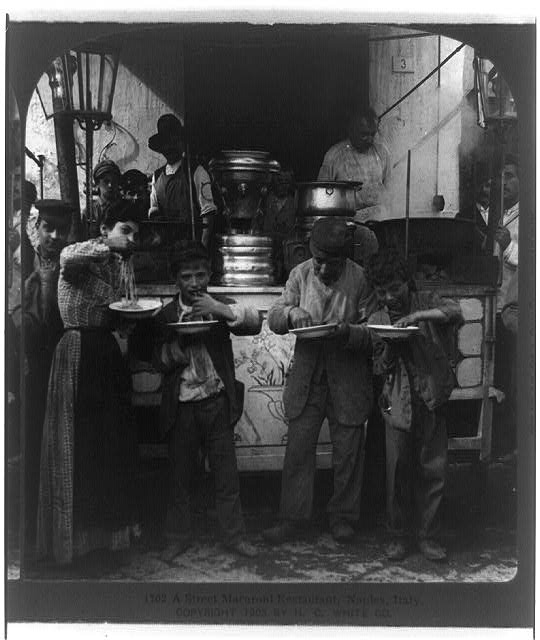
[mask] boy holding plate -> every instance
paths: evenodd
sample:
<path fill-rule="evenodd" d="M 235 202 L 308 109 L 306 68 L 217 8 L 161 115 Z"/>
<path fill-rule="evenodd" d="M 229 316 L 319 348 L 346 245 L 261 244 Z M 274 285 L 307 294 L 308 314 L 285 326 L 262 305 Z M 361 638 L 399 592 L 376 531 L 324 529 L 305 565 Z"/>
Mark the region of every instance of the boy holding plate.
<path fill-rule="evenodd" d="M 327 217 L 315 221 L 310 240 L 312 258 L 296 266 L 291 272 L 282 295 L 269 311 L 268 323 L 271 330 L 279 334 L 316 325 L 335 324 L 327 337 L 313 338 L 297 336 L 294 354 L 284 388 L 283 401 L 288 424 L 288 437 L 282 479 L 280 513 L 281 522 L 262 534 L 269 543 L 279 544 L 297 536 L 300 524 L 308 521 L 312 511 L 317 442 L 324 419 L 328 418 L 333 449 L 334 491 L 327 508 L 333 538 L 344 543 L 354 536 L 354 526 L 359 519 L 364 455 L 365 423 L 372 405 L 371 354 L 371 334 L 365 323 L 361 324 L 370 291 L 362 268 L 346 257 L 352 238 L 347 225 L 342 219 Z"/>
<path fill-rule="evenodd" d="M 217 517 L 224 536 L 224 546 L 242 555 L 251 557 L 256 555 L 256 550 L 245 538 L 245 530 L 239 495 L 239 482 L 234 442 L 234 426 L 242 414 L 243 400 L 243 385 L 236 381 L 230 332 L 236 335 L 255 335 L 260 332 L 262 321 L 257 308 L 237 304 L 233 300 L 209 295 L 207 289 L 211 274 L 208 254 L 202 245 L 192 242 L 177 257 L 177 275 L 178 297 L 164 307 L 160 315 L 164 323 L 178 326 L 164 326 L 165 331 L 154 348 L 153 361 L 155 368 L 164 374 L 160 420 L 161 435 L 169 437 L 169 456 L 173 466 L 173 483 L 167 512 L 166 531 L 173 543 L 163 554 L 165 559 L 171 559 L 188 548 L 192 541 L 189 499 L 189 487 L 197 465 L 199 447 L 204 443 L 208 453 L 210 466 L 215 476 Z M 212 319 L 219 322 L 206 327 L 181 324 Z"/>
<path fill-rule="evenodd" d="M 440 298 L 435 292 L 418 292 L 409 272 L 406 260 L 394 249 L 379 252 L 369 260 L 366 276 L 375 290 L 377 308 L 370 316 L 370 323 L 382 325 L 392 325 L 398 328 L 417 326 L 417 331 L 391 337 L 386 332 L 382 341 L 374 336 L 375 369 L 386 377 L 380 402 L 386 429 L 387 512 L 389 528 L 393 538 L 386 551 L 387 558 L 400 561 L 408 554 L 413 533 L 423 555 L 434 562 L 446 559 L 446 551 L 436 539 L 439 528 L 439 511 L 444 489 L 447 457 L 447 434 L 443 409 L 455 384 L 455 378 L 448 354 L 451 350 L 451 331 L 463 321 L 459 303 L 450 299 Z"/>

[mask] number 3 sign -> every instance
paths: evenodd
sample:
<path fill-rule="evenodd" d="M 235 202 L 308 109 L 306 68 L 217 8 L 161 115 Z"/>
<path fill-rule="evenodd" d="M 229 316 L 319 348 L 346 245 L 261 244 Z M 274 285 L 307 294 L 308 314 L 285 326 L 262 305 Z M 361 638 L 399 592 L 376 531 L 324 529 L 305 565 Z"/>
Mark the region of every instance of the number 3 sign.
<path fill-rule="evenodd" d="M 394 73 L 414 73 L 414 61 L 412 56 L 392 56 L 392 69 Z"/>

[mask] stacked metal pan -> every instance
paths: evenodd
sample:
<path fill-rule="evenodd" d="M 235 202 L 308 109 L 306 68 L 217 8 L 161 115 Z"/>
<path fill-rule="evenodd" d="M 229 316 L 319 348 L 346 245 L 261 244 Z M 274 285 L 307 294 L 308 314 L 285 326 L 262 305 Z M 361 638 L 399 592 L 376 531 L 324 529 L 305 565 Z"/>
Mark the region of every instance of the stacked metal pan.
<path fill-rule="evenodd" d="M 272 244 L 274 240 L 269 236 L 242 234 L 233 234 L 216 236 L 216 254 L 214 263 L 216 284 L 227 286 L 270 286 L 275 283 Z"/>

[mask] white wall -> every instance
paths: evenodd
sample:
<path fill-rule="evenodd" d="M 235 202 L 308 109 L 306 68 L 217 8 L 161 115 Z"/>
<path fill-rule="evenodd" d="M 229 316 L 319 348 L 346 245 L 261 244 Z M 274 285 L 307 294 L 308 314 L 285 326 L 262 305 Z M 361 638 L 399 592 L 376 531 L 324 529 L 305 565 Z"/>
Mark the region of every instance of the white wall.
<path fill-rule="evenodd" d="M 380 133 L 389 146 L 395 165 L 390 186 L 392 198 L 392 217 L 401 217 L 405 215 L 407 150 L 411 149 L 411 171 L 410 216 L 433 216 L 432 201 L 434 194 L 444 195 L 446 206 L 442 215 L 453 215 L 459 210 L 459 178 L 458 151 L 461 140 L 461 112 L 457 113 L 439 133 L 438 140 L 439 150 L 437 155 L 437 135 L 430 135 L 420 147 L 414 148 L 425 136 L 459 104 L 466 92 L 472 88 L 472 73 L 464 72 L 466 64 L 470 64 L 470 47 L 465 47 L 441 69 L 441 87 L 437 88 L 437 73 L 380 121 Z M 434 69 L 438 62 L 438 36 L 374 41 L 370 41 L 370 102 L 377 113 L 381 114 Z M 397 73 L 392 71 L 392 56 L 406 56 L 412 59 L 414 73 Z M 460 43 L 452 39 L 441 37 L 441 60 L 448 56 Z M 376 36 L 402 35 L 415 32 L 390 27 L 379 27 Z"/>
<path fill-rule="evenodd" d="M 113 126 L 103 128 L 94 135 L 94 164 L 105 157 L 116 161 L 122 170 L 137 168 L 149 174 L 162 163 L 162 157 L 147 148 L 148 137 L 155 133 L 157 118 L 164 113 L 171 112 L 182 118 L 184 113 L 184 65 L 181 41 L 176 31 L 147 34 L 143 33 L 131 34 L 124 43 L 121 54 L 121 62 L 113 104 Z M 395 163 L 391 185 L 393 216 L 405 216 L 406 150 L 412 148 L 456 106 L 472 86 L 471 49 L 466 47 L 441 69 L 441 88 L 437 88 L 436 74 L 381 121 L 380 132 L 388 142 Z M 370 102 L 378 114 L 382 113 L 437 65 L 437 36 L 376 41 L 370 42 Z M 436 193 L 442 194 L 446 202 L 445 215 L 457 212 L 459 202 L 458 147 L 461 141 L 461 113 L 457 115 L 439 134 L 439 154 L 436 153 L 437 138 L 434 134 L 421 147 L 412 151 L 410 215 L 432 215 L 431 202 Z M 38 99 L 35 93 L 28 112 L 26 144 L 33 153 L 45 155 L 45 197 L 59 197 L 53 120 L 46 121 Z M 392 72 L 392 56 L 409 55 L 414 62 L 414 73 L 402 74 Z M 373 35 L 393 35 L 411 32 L 383 25 L 374 28 Z M 77 155 L 79 161 L 84 162 L 84 133 L 75 123 L 75 132 L 79 143 Z M 441 60 L 461 43 L 442 37 Z M 37 167 L 28 159 L 26 176 L 38 186 L 39 174 Z M 50 89 L 45 74 L 39 84 L 42 95 L 50 98 Z M 79 167 L 81 206 L 84 206 L 84 171 Z"/>
<path fill-rule="evenodd" d="M 93 165 L 105 158 L 115 161 L 123 172 L 134 167 L 149 175 L 163 163 L 163 157 L 148 149 L 148 138 L 157 131 L 156 123 L 159 116 L 165 113 L 174 113 L 182 120 L 184 115 L 183 74 L 183 60 L 181 42 L 176 39 L 152 40 L 152 45 L 138 34 L 126 40 L 121 52 L 121 59 L 112 107 L 113 121 L 111 125 L 105 124 L 94 136 Z M 53 119 L 47 120 L 35 91 L 28 110 L 26 137 L 26 146 L 36 155 L 45 155 L 44 180 L 44 198 L 60 198 L 57 168 L 56 148 Z M 74 128 L 77 149 L 76 154 L 77 162 L 85 163 L 85 134 L 76 122 Z M 39 168 L 28 158 L 26 164 L 26 177 L 36 185 L 39 194 Z M 45 73 L 38 85 L 45 104 L 51 99 L 51 90 Z M 81 210 L 85 205 L 84 187 L 85 179 L 84 167 L 78 167 Z"/>

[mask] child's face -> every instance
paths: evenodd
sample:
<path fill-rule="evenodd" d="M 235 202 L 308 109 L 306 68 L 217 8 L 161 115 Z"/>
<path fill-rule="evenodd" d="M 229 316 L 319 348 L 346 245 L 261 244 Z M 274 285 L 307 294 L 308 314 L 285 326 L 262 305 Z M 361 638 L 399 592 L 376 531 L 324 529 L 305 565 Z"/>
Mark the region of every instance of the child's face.
<path fill-rule="evenodd" d="M 408 283 L 400 279 L 395 279 L 390 282 L 375 287 L 377 298 L 380 304 L 388 309 L 391 319 L 398 319 L 409 312 L 409 288 Z"/>
<path fill-rule="evenodd" d="M 115 173 L 109 172 L 100 177 L 97 183 L 99 194 L 102 200 L 107 201 L 112 201 L 118 197 L 119 193 L 119 177 Z"/>
<path fill-rule="evenodd" d="M 188 263 L 181 266 L 177 275 L 177 284 L 180 290 L 183 302 L 190 306 L 199 295 L 206 292 L 211 274 L 208 266 L 205 261 L 196 261 L 198 262 Z"/>

